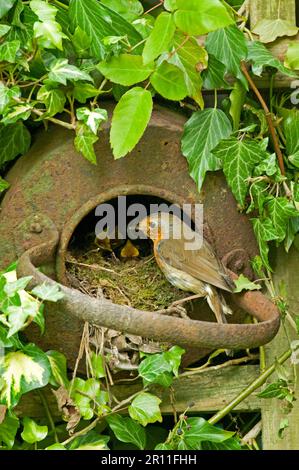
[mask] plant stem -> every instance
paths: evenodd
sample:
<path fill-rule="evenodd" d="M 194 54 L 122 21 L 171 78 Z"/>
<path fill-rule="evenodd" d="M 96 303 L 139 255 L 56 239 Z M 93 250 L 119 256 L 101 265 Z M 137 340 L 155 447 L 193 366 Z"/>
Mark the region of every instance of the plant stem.
<path fill-rule="evenodd" d="M 55 441 L 57 443 L 59 443 L 59 439 L 58 438 L 54 421 L 47 401 L 43 391 L 41 390 L 36 390 L 39 396 L 46 413 L 49 423 L 54 435 Z"/>
<path fill-rule="evenodd" d="M 160 0 L 160 2 L 152 7 L 148 10 L 144 12 L 144 16 L 145 15 L 151 12 L 157 8 L 158 8 L 163 5 L 164 1 L 165 0 Z"/>
<path fill-rule="evenodd" d="M 52 4 L 53 3 L 65 10 L 68 10 L 68 6 L 64 4 L 58 0 L 52 0 Z"/>
<path fill-rule="evenodd" d="M 272 118 L 271 113 L 266 103 L 258 89 L 255 84 L 246 66 L 245 62 L 241 62 L 241 69 L 243 73 L 247 79 L 251 87 L 258 99 L 265 113 L 267 121 L 270 134 L 272 138 L 273 143 L 276 155 L 277 155 L 279 165 L 281 173 L 284 177 L 285 173 L 285 170 L 283 156 L 282 152 L 280 148 L 278 137 L 276 132 Z"/>
<path fill-rule="evenodd" d="M 266 382 L 267 378 L 272 375 L 276 368 L 276 364 L 277 363 L 282 364 L 290 358 L 292 353 L 292 349 L 289 349 L 277 359 L 276 363 L 267 369 L 256 379 L 247 387 L 233 400 L 226 406 L 209 419 L 210 424 L 215 424 L 225 417 L 229 413 L 240 403 L 244 400 L 262 385 Z"/>

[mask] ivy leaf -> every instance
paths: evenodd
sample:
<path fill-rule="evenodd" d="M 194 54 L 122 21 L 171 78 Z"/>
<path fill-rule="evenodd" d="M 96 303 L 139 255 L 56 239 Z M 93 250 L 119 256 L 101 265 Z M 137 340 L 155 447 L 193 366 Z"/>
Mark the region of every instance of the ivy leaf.
<path fill-rule="evenodd" d="M 1 122 L 3 125 L 13 124 L 21 120 L 26 120 L 30 117 L 32 109 L 31 104 L 26 104 L 28 105 L 21 105 L 13 107 L 11 109 L 3 118 Z"/>
<path fill-rule="evenodd" d="M 78 108 L 76 112 L 77 119 L 84 122 L 91 131 L 96 135 L 97 135 L 100 124 L 108 120 L 108 114 L 106 110 L 105 109 L 97 108 L 93 110 L 89 110 L 91 109 L 84 107 L 82 108 Z"/>
<path fill-rule="evenodd" d="M 201 190 L 204 180 L 207 171 L 214 171 L 221 168 L 221 161 L 214 156 L 212 151 L 221 140 L 229 136 L 232 131 L 232 127 L 230 121 L 223 111 L 211 108 L 194 113 L 185 125 L 182 141 L 182 153 L 188 159 L 190 175 L 198 185 L 198 189 Z"/>
<path fill-rule="evenodd" d="M 30 0 L 30 7 L 36 15 L 40 21 L 35 22 L 33 27 L 34 33 L 35 38 L 39 39 L 40 45 L 45 48 L 50 48 L 55 47 L 62 51 L 62 39 L 67 37 L 62 31 L 62 27 L 56 20 L 57 8 L 50 4 L 40 0 Z"/>
<path fill-rule="evenodd" d="M 139 16 L 143 15 L 143 7 L 140 1 L 136 0 L 102 0 L 101 3 L 105 5 L 120 14 L 124 18 L 130 22 L 134 20 Z"/>
<path fill-rule="evenodd" d="M 173 11 L 177 9 L 177 0 L 164 0 L 164 8 L 169 11 Z"/>
<path fill-rule="evenodd" d="M 68 387 L 67 369 L 66 358 L 63 354 L 57 351 L 51 351 L 46 352 L 50 364 L 51 370 L 51 376 L 49 382 L 51 385 L 56 387 L 61 386 Z"/>
<path fill-rule="evenodd" d="M 240 31 L 236 25 L 232 25 L 211 33 L 208 36 L 206 43 L 206 48 L 209 54 L 211 54 L 219 61 L 224 64 L 226 68 L 226 72 L 231 74 L 240 80 L 246 89 L 248 89 L 248 85 L 240 67 L 241 61 L 246 59 L 247 55 L 247 46 L 244 34 Z"/>
<path fill-rule="evenodd" d="M 50 375 L 50 365 L 46 354 L 34 345 L 30 344 L 25 346 L 22 351 L 11 352 L 0 358 L 0 371 L 3 381 L 0 391 L 0 399 L 10 408 L 16 405 L 23 394 L 35 389 L 43 387 L 47 385 Z"/>
<path fill-rule="evenodd" d="M 16 417 L 7 415 L 0 425 L 0 444 L 4 443 L 10 450 L 13 447 L 15 439 L 16 434 L 19 427 L 19 419 Z M 1 2 L 0 5 L 1 7 Z"/>
<path fill-rule="evenodd" d="M 267 399 L 271 398 L 284 399 L 289 393 L 289 389 L 286 381 L 282 379 L 279 379 L 278 381 L 268 385 L 266 387 L 263 391 L 258 394 L 258 397 L 263 398 L 267 398 Z"/>
<path fill-rule="evenodd" d="M 98 141 L 98 137 L 84 124 L 79 123 L 76 128 L 76 136 L 74 142 L 76 150 L 81 153 L 85 158 L 93 164 L 96 164 L 97 161 L 96 156 L 94 149 L 94 144 Z"/>
<path fill-rule="evenodd" d="M 1 24 L 0 25 L 0 38 L 1 38 L 6 35 L 11 28 L 12 27 L 7 25 Z"/>
<path fill-rule="evenodd" d="M 184 74 L 180 68 L 176 66 L 165 61 L 163 61 L 151 76 L 150 79 L 151 84 L 160 95 L 167 99 L 175 101 L 184 99 L 188 94 L 188 89 L 185 80 Z"/>
<path fill-rule="evenodd" d="M 45 448 L 45 450 L 51 450 L 55 451 L 60 450 L 67 450 L 66 447 L 61 444 L 57 443 L 56 443 L 54 444 L 53 444 Z"/>
<path fill-rule="evenodd" d="M 0 0 L 0 19 L 4 17 L 14 5 L 16 1 L 17 0 Z"/>
<path fill-rule="evenodd" d="M 286 66 L 294 70 L 299 70 L 299 43 L 297 40 L 296 42 L 289 44 L 286 56 L 285 63 Z"/>
<path fill-rule="evenodd" d="M 294 24 L 286 20 L 280 18 L 276 19 L 261 19 L 255 26 L 252 31 L 254 34 L 259 35 L 259 38 L 262 43 L 269 43 L 275 41 L 278 37 L 293 36 L 297 34 L 299 30 Z"/>
<path fill-rule="evenodd" d="M 0 177 L 0 194 L 4 191 L 10 187 L 10 184 L 6 181 Z"/>
<path fill-rule="evenodd" d="M 284 131 L 286 139 L 286 149 L 289 156 L 295 155 L 299 150 L 299 111 L 295 110 L 297 111 L 291 114 L 285 119 L 283 123 Z"/>
<path fill-rule="evenodd" d="M 176 27 L 175 26 L 172 15 L 166 12 L 162 12 L 156 19 L 153 30 L 147 39 L 145 43 L 144 49 L 142 55 L 144 64 L 148 64 L 155 60 L 158 56 L 164 52 L 169 50 L 171 43 L 173 39 Z"/>
<path fill-rule="evenodd" d="M 232 136 L 230 139 L 222 140 L 219 144 L 213 151 L 214 155 L 223 162 L 223 170 L 229 185 L 236 199 L 242 208 L 244 207 L 247 193 L 249 185 L 248 178 L 252 176 L 254 166 L 269 155 L 262 149 L 259 143 L 253 140 L 246 139 L 240 140 Z"/>
<path fill-rule="evenodd" d="M 93 378 L 86 380 L 79 378 L 75 378 L 73 383 L 72 392 L 71 396 L 80 412 L 81 416 L 85 419 L 91 419 L 94 415 L 94 413 L 101 414 L 103 410 L 107 412 L 107 407 L 106 405 L 109 399 L 108 393 L 100 390 L 100 382 Z"/>
<path fill-rule="evenodd" d="M 91 98 L 96 96 L 100 94 L 99 90 L 89 83 L 79 81 L 75 83 L 73 91 L 73 95 L 76 100 L 81 104 L 85 104 L 88 98 Z"/>
<path fill-rule="evenodd" d="M 94 378 L 102 378 L 106 377 L 105 368 L 103 358 L 104 357 L 100 354 L 96 354 L 93 350 L 90 355 L 90 359 L 92 368 L 92 374 Z"/>
<path fill-rule="evenodd" d="M 161 385 L 166 388 L 170 386 L 173 380 L 173 366 L 164 354 L 157 354 L 151 355 L 142 360 L 139 366 L 138 370 L 140 377 L 142 377 L 144 385 L 148 385 L 149 383 L 153 383 Z"/>
<path fill-rule="evenodd" d="M 15 63 L 16 61 L 17 52 L 19 51 L 20 47 L 21 44 L 19 40 L 12 40 L 14 41 L 4 42 L 4 43 L 0 45 L 0 61 L 3 62 Z"/>
<path fill-rule="evenodd" d="M 204 85 L 205 89 L 213 90 L 215 89 L 228 88 L 229 84 L 225 80 L 226 70 L 226 66 L 217 59 L 210 52 L 209 56 L 208 65 L 206 70 L 204 70 L 203 75 Z"/>
<path fill-rule="evenodd" d="M 157 421 L 162 422 L 162 417 L 159 405 L 162 401 L 157 397 L 148 393 L 140 393 L 132 402 L 128 409 L 129 414 L 132 419 L 139 422 L 143 426 L 147 426 L 147 424 L 156 422 Z"/>
<path fill-rule="evenodd" d="M 244 290 L 250 291 L 259 290 L 261 289 L 261 285 L 255 283 L 250 281 L 249 279 L 242 274 L 241 274 L 238 279 L 234 281 L 236 288 L 234 289 L 234 293 L 238 293 L 243 291 Z"/>
<path fill-rule="evenodd" d="M 142 37 L 132 25 L 116 12 L 96 0 L 70 0 L 69 15 L 74 30 L 78 25 L 91 39 L 91 50 L 93 55 L 99 59 L 103 59 L 105 55 L 105 48 L 102 42 L 103 38 L 110 36 L 126 36 L 131 44 L 131 45 L 135 45 L 141 41 Z M 136 52 L 138 53 L 138 48 L 135 48 Z"/>
<path fill-rule="evenodd" d="M 293 217 L 299 217 L 299 211 L 296 210 L 293 204 L 289 202 L 286 198 L 282 197 L 271 197 L 269 201 L 267 202 L 266 207 L 270 218 L 277 235 L 277 238 L 279 242 L 283 241 L 286 235 L 287 225 L 289 219 Z"/>
<path fill-rule="evenodd" d="M 267 218 L 263 220 L 257 219 L 252 219 L 255 234 L 259 245 L 260 255 L 263 263 L 266 268 L 270 271 L 272 271 L 271 267 L 269 263 L 268 256 L 269 250 L 268 241 L 277 240 L 278 236 L 270 218 Z"/>
<path fill-rule="evenodd" d="M 5 126 L 0 126 L 0 139 L 1 143 L 0 152 L 0 168 L 5 163 L 12 160 L 20 154 L 23 154 L 27 152 L 30 146 L 31 138 L 29 132 L 22 122 L 17 122 L 16 124 Z"/>
<path fill-rule="evenodd" d="M 37 424 L 34 420 L 28 417 L 24 417 L 23 420 L 23 424 L 24 428 L 21 434 L 22 439 L 26 442 L 30 444 L 34 444 L 34 443 L 42 441 L 47 436 L 48 432 L 48 427 L 46 426 L 41 426 Z"/>
<path fill-rule="evenodd" d="M 274 176 L 278 171 L 278 167 L 276 154 L 275 153 L 270 155 L 264 160 L 255 168 L 254 173 L 255 175 L 260 176 L 261 174 L 265 174 L 268 176 Z"/>
<path fill-rule="evenodd" d="M 97 67 L 104 76 L 115 83 L 126 86 L 130 86 L 142 81 L 149 77 L 149 75 L 154 71 L 154 65 L 151 63 L 144 66 L 142 56 L 127 54 L 121 54 L 121 55 L 112 57 L 112 59 L 108 62 L 104 61 L 99 63 Z"/>
<path fill-rule="evenodd" d="M 208 56 L 206 50 L 198 44 L 195 38 L 189 38 L 187 42 L 185 37 L 181 32 L 177 32 L 174 37 L 173 45 L 174 49 L 171 58 L 167 60 L 180 68 L 184 74 L 185 83 L 187 87 L 189 96 L 194 99 L 202 109 L 204 106 L 203 99 L 201 91 L 202 87 L 202 79 L 199 71 L 206 68 L 208 63 Z"/>
<path fill-rule="evenodd" d="M 246 94 L 246 90 L 240 81 L 236 81 L 233 87 L 233 89 L 231 93 L 229 98 L 231 103 L 229 112 L 232 118 L 234 126 L 233 127 L 234 131 L 238 131 L 240 127 L 240 121 L 242 109 L 245 102 Z"/>
<path fill-rule="evenodd" d="M 233 437 L 233 435 L 236 433 L 227 431 L 212 425 L 209 422 L 202 418 L 188 418 L 186 422 L 187 427 L 184 431 L 183 438 L 182 438 L 188 450 L 201 450 L 201 442 L 205 441 L 217 443 L 221 443 Z"/>
<path fill-rule="evenodd" d="M 60 83 L 66 86 L 67 80 L 73 81 L 84 80 L 93 82 L 89 74 L 81 70 L 77 67 L 69 64 L 67 59 L 57 59 L 52 62 L 50 66 L 49 79 L 54 82 Z"/>
<path fill-rule="evenodd" d="M 177 26 L 180 29 L 184 32 L 191 35 L 203 35 L 210 32 L 229 25 L 233 23 L 234 21 L 223 4 L 218 0 L 205 0 L 204 2 L 200 2 L 197 0 L 177 0 L 176 3 L 178 9 L 174 14 L 174 19 Z"/>
<path fill-rule="evenodd" d="M 96 450 L 100 451 L 105 450 L 109 450 L 107 444 L 110 439 L 109 436 L 100 435 L 95 431 L 91 431 L 80 437 L 75 438 L 69 446 L 68 450 L 83 450 L 81 451 Z M 65 450 L 67 449 L 57 449 L 60 450 Z"/>
<path fill-rule="evenodd" d="M 146 440 L 146 436 L 145 431 L 142 426 L 134 421 L 128 417 L 123 417 L 117 414 L 106 417 L 109 426 L 112 430 L 118 440 L 122 442 L 132 443 L 140 449 L 142 450 L 145 448 Z"/>
<path fill-rule="evenodd" d="M 254 75 L 261 76 L 263 71 L 265 67 L 269 67 L 273 68 L 277 70 L 283 74 L 296 78 L 297 74 L 284 66 L 278 58 L 274 57 L 270 51 L 259 41 L 252 41 L 248 43 L 248 59 L 252 64 L 252 68 Z"/>
<path fill-rule="evenodd" d="M 178 373 L 182 358 L 182 356 L 185 352 L 185 350 L 178 346 L 174 346 L 169 349 L 170 350 L 163 352 L 163 356 L 170 365 L 172 369 L 173 374 L 177 377 L 178 377 Z"/>
<path fill-rule="evenodd" d="M 47 117 L 51 117 L 59 113 L 63 112 L 65 106 L 66 100 L 65 93 L 61 90 L 57 89 L 53 89 L 47 86 L 48 85 L 43 85 L 39 90 L 37 94 L 37 100 L 42 102 L 45 106 L 47 111 L 43 116 L 43 118 Z"/>
<path fill-rule="evenodd" d="M 202 445 L 202 449 L 205 450 L 215 451 L 216 450 L 242 450 L 242 448 L 240 440 L 236 437 L 232 437 L 220 443 L 210 442 L 203 442 Z"/>
<path fill-rule="evenodd" d="M 64 296 L 63 292 L 60 289 L 58 285 L 53 284 L 49 284 L 45 282 L 45 283 L 35 287 L 31 292 L 31 293 L 40 299 L 44 301 L 48 301 L 55 302 L 62 299 Z"/>
<path fill-rule="evenodd" d="M 144 89 L 139 87 L 135 87 L 124 93 L 115 108 L 113 114 L 111 126 L 110 139 L 111 145 L 113 150 L 113 154 L 116 159 L 123 157 L 134 148 L 142 136 L 150 119 L 153 105 L 152 98 L 150 91 Z"/>

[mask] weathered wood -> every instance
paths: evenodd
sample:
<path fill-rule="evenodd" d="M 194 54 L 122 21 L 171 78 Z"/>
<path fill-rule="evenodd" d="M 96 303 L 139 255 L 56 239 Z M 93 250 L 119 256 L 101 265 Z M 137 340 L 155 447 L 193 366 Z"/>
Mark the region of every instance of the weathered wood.
<path fill-rule="evenodd" d="M 175 399 L 175 407 L 178 412 L 182 412 L 192 403 L 192 413 L 213 412 L 223 407 L 227 404 L 258 376 L 260 367 L 252 365 L 245 365 L 243 366 L 233 366 L 222 369 L 207 371 L 194 376 L 184 377 L 175 381 L 173 386 Z M 45 417 L 45 411 L 41 403 L 40 396 L 36 393 L 32 392 L 24 396 L 16 410 L 17 415 L 21 416 L 25 415 L 34 418 Z M 128 397 L 141 389 L 141 383 L 131 383 L 112 386 L 112 392 L 116 397 L 120 401 Z M 163 413 L 168 414 L 173 412 L 173 408 L 169 396 L 169 390 L 164 390 L 160 387 L 153 390 L 162 400 L 161 408 Z M 260 401 L 254 394 L 245 401 L 240 404 L 237 410 L 242 411 L 252 411 L 260 409 Z M 54 396 L 49 387 L 45 393 L 48 405 L 54 418 L 58 419 L 60 415 Z"/>
<path fill-rule="evenodd" d="M 255 26 L 259 20 L 264 19 L 273 19 L 280 18 L 291 22 L 296 24 L 296 0 L 272 0 L 268 1 L 254 0 L 249 0 L 250 10 L 250 17 L 251 27 Z"/>
<path fill-rule="evenodd" d="M 280 401 L 276 399 L 263 399 L 261 403 L 263 427 L 263 448 L 266 450 L 299 450 L 299 399 L 295 403 L 291 414 L 287 415 L 283 412 L 282 406 Z M 281 248 L 277 254 L 275 273 L 275 283 L 278 293 L 280 283 L 283 282 L 286 284 L 288 300 L 290 308 L 290 313 L 299 314 L 299 298 L 298 294 L 299 278 L 299 252 L 294 248 L 288 256 Z M 266 348 L 266 358 L 268 366 L 274 362 L 276 357 L 288 349 L 289 345 L 285 332 L 282 327 L 279 334 Z M 289 427 L 284 431 L 283 438 L 279 438 L 278 433 L 281 420 L 285 418 L 289 418 Z M 298 340 L 298 336 L 291 326 L 286 322 L 286 327 L 291 340 Z M 286 364 L 287 370 L 292 371 L 292 366 L 289 360 Z M 299 384 L 297 380 L 296 395 L 298 399 L 299 393 Z M 270 379 L 270 383 L 278 378 L 273 375 Z M 299 378 L 299 368 L 297 365 L 297 375 Z"/>

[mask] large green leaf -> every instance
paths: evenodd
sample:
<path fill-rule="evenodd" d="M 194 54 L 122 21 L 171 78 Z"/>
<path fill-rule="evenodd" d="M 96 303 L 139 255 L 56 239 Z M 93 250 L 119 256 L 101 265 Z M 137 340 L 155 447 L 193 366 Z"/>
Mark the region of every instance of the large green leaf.
<path fill-rule="evenodd" d="M 252 41 L 248 43 L 248 59 L 252 64 L 252 69 L 255 75 L 261 76 L 263 71 L 265 67 L 269 67 L 273 68 L 277 70 L 283 74 L 288 75 L 295 78 L 297 74 L 291 70 L 286 68 L 280 61 L 280 60 L 273 55 L 261 42 L 257 41 Z"/>
<path fill-rule="evenodd" d="M 6 126 L 0 126 L 0 139 L 1 143 L 0 152 L 0 168 L 4 163 L 12 160 L 19 155 L 27 152 L 30 146 L 31 137 L 29 132 L 22 122 L 16 122 L 18 123 Z"/>
<path fill-rule="evenodd" d="M 56 21 L 57 8 L 50 4 L 40 0 L 30 0 L 30 7 L 37 16 L 40 21 L 34 22 L 34 35 L 39 41 L 41 46 L 45 48 L 51 48 L 55 47 L 62 50 L 62 39 L 67 37 L 62 31 L 62 27 L 59 22 Z"/>
<path fill-rule="evenodd" d="M 218 0 L 177 0 L 176 3 L 178 9 L 174 14 L 174 19 L 177 27 L 186 33 L 192 35 L 203 35 L 207 33 L 232 24 L 234 21 L 223 4 Z"/>
<path fill-rule="evenodd" d="M 15 63 L 17 60 L 17 52 L 19 51 L 21 44 L 19 40 L 14 40 L 7 42 L 7 41 L 0 45 L 0 61 L 3 62 Z"/>
<path fill-rule="evenodd" d="M 229 87 L 229 85 L 225 79 L 226 71 L 226 66 L 213 56 L 213 54 L 209 54 L 208 66 L 206 70 L 203 71 L 203 75 L 204 85 L 205 89 L 211 90 L 224 88 L 224 89 Z"/>
<path fill-rule="evenodd" d="M 274 227 L 270 218 L 267 218 L 263 220 L 257 218 L 252 220 L 255 234 L 259 245 L 260 253 L 261 258 L 265 267 L 270 271 L 272 271 L 270 264 L 268 259 L 269 247 L 267 242 L 278 239 L 279 238 Z"/>
<path fill-rule="evenodd" d="M 120 14 L 125 19 L 130 22 L 134 20 L 143 13 L 143 7 L 140 1 L 136 0 L 101 0 L 101 3 L 105 5 Z"/>
<path fill-rule="evenodd" d="M 91 38 L 91 50 L 94 56 L 100 59 L 103 59 L 105 54 L 105 50 L 102 39 L 108 36 L 127 36 L 131 44 L 135 45 L 143 39 L 132 25 L 116 12 L 96 0 L 71 0 L 70 2 L 69 13 L 72 25 L 74 29 L 78 26 Z"/>
<path fill-rule="evenodd" d="M 106 418 L 109 426 L 115 434 L 116 438 L 122 442 L 132 443 L 142 450 L 145 448 L 146 440 L 146 436 L 145 431 L 142 426 L 130 418 L 128 417 L 123 417 L 119 415 L 111 415 Z"/>
<path fill-rule="evenodd" d="M 16 405 L 21 395 L 35 389 L 43 387 L 47 385 L 50 375 L 50 365 L 46 354 L 34 345 L 29 344 L 21 351 L 11 352 L 0 358 L 0 372 L 3 379 L 3 383 L 0 392 L 0 398 L 8 407 L 12 407 Z"/>
<path fill-rule="evenodd" d="M 59 386 L 63 386 L 67 389 L 68 383 L 67 370 L 66 357 L 61 353 L 57 351 L 51 351 L 46 352 L 51 368 L 51 376 L 49 381 L 52 385 L 57 387 Z"/>
<path fill-rule="evenodd" d="M 246 59 L 247 55 L 247 47 L 244 34 L 240 31 L 236 25 L 232 25 L 209 34 L 206 42 L 206 46 L 208 53 L 213 55 L 219 61 L 224 64 L 226 68 L 226 72 L 231 74 L 235 77 L 240 79 L 246 88 L 248 88 L 247 82 L 240 68 L 241 61 Z"/>
<path fill-rule="evenodd" d="M 41 101 L 45 105 L 46 109 L 46 114 L 42 117 L 50 117 L 62 112 L 63 112 L 66 101 L 66 97 L 64 92 L 59 89 L 53 89 L 44 84 L 39 90 L 37 96 L 37 100 Z"/>
<path fill-rule="evenodd" d="M 188 95 L 198 103 L 200 107 L 204 107 L 203 99 L 201 91 L 202 87 L 202 80 L 200 70 L 207 68 L 208 58 L 207 53 L 205 49 L 199 45 L 195 38 L 189 38 L 186 42 L 186 38 L 183 33 L 177 32 L 174 37 L 173 45 L 174 49 L 172 56 L 168 61 L 179 67 L 183 71 L 186 85 L 188 90 Z"/>
<path fill-rule="evenodd" d="M 78 123 L 76 127 L 76 136 L 74 140 L 74 144 L 77 151 L 81 153 L 91 164 L 96 164 L 97 160 L 94 148 L 95 143 L 99 140 L 99 137 L 93 133 L 85 123 Z"/>
<path fill-rule="evenodd" d="M 188 89 L 185 80 L 184 72 L 178 67 L 165 61 L 159 65 L 159 66 L 150 78 L 151 83 L 157 92 L 162 96 L 167 99 L 176 101 L 184 99 L 188 94 Z"/>
<path fill-rule="evenodd" d="M 212 425 L 204 419 L 195 417 L 196 418 L 188 418 L 186 424 L 187 428 L 184 432 L 183 439 L 186 445 L 186 449 L 193 450 L 201 450 L 201 442 L 206 441 L 220 443 L 232 438 L 235 433 L 227 431 Z"/>
<path fill-rule="evenodd" d="M 132 402 L 128 409 L 130 417 L 144 426 L 147 426 L 147 424 L 156 422 L 157 421 L 162 422 L 162 417 L 159 405 L 162 401 L 157 397 L 148 393 L 140 393 Z"/>
<path fill-rule="evenodd" d="M 289 202 L 286 198 L 282 197 L 271 197 L 265 206 L 277 235 L 279 242 L 283 241 L 286 235 L 288 220 L 291 218 L 299 216 L 299 212 L 298 212 L 293 204 Z"/>
<path fill-rule="evenodd" d="M 54 60 L 50 65 L 49 79 L 54 82 L 60 83 L 66 86 L 67 80 L 74 81 L 84 80 L 89 81 L 93 81 L 89 74 L 84 71 L 73 65 L 69 64 L 67 59 L 62 58 Z"/>
<path fill-rule="evenodd" d="M 253 168 L 261 161 L 269 155 L 264 151 L 258 142 L 247 139 L 239 140 L 232 136 L 230 139 L 222 140 L 217 147 L 213 150 L 213 154 L 223 162 L 223 170 L 234 195 L 241 207 L 244 207 L 245 199 L 248 190 L 249 184 L 248 178 L 252 176 Z"/>
<path fill-rule="evenodd" d="M 269 19 L 263 18 L 255 25 L 252 31 L 255 34 L 259 35 L 259 38 L 262 43 L 269 43 L 275 41 L 278 37 L 293 36 L 298 33 L 298 29 L 294 23 L 284 20 L 280 18 L 276 19 Z"/>
<path fill-rule="evenodd" d="M 109 62 L 104 61 L 100 63 L 97 67 L 104 76 L 115 83 L 126 86 L 130 86 L 146 79 L 153 72 L 154 68 L 153 62 L 145 65 L 143 63 L 142 57 L 137 55 L 121 54 L 121 55 L 112 57 L 112 58 Z"/>
<path fill-rule="evenodd" d="M 124 156 L 134 148 L 142 136 L 146 128 L 151 116 L 153 106 L 151 93 L 149 91 L 139 87 L 134 87 L 123 95 L 114 110 L 112 120 L 111 127 L 110 140 L 114 156 L 116 159 Z"/>
<path fill-rule="evenodd" d="M 86 451 L 91 450 L 98 451 L 109 450 L 107 444 L 110 438 L 110 436 L 100 435 L 95 431 L 92 430 L 84 435 L 78 437 L 74 439 L 68 447 L 68 450 L 79 450 Z M 57 449 L 60 450 L 67 450 L 65 449 Z M 54 450 L 52 446 L 53 451 Z"/>
<path fill-rule="evenodd" d="M 216 109 L 208 109 L 194 113 L 185 126 L 182 142 L 182 153 L 187 158 L 189 165 L 189 170 L 192 177 L 197 184 L 200 191 L 207 171 L 214 171 L 220 169 L 222 165 L 220 160 L 213 155 L 212 151 L 222 139 L 226 138 L 232 133 L 232 127 L 230 121 L 223 111 Z"/>
<path fill-rule="evenodd" d="M 284 131 L 286 139 L 286 147 L 287 153 L 290 157 L 295 154 L 299 151 L 299 112 L 297 109 L 287 117 L 283 122 Z"/>
<path fill-rule="evenodd" d="M 172 15 L 166 12 L 162 12 L 157 18 L 155 22 L 154 27 L 145 44 L 142 56 L 145 64 L 151 63 L 154 60 L 162 53 L 169 50 L 175 31 L 175 26 Z"/>
<path fill-rule="evenodd" d="M 145 385 L 148 385 L 149 383 L 153 383 L 161 385 L 165 387 L 169 387 L 173 380 L 173 375 L 178 376 L 178 370 L 181 360 L 181 358 L 185 351 L 181 348 L 177 346 L 173 346 L 170 350 L 163 353 L 151 355 L 142 360 L 138 368 L 139 374 L 142 378 Z"/>
<path fill-rule="evenodd" d="M 296 41 L 296 42 L 289 44 L 287 52 L 285 61 L 285 65 L 290 68 L 295 70 L 299 70 L 299 41 Z"/>
<path fill-rule="evenodd" d="M 8 449 L 12 448 L 19 425 L 19 421 L 17 417 L 7 415 L 4 420 L 0 425 L 0 444 L 3 443 L 7 446 Z"/>

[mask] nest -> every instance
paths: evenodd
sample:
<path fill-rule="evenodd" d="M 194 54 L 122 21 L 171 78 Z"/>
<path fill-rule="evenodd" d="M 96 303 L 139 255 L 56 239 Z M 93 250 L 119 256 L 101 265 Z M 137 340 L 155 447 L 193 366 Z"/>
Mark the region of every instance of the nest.
<path fill-rule="evenodd" d="M 133 258 L 121 258 L 117 252 L 104 250 L 91 245 L 90 249 L 74 247 L 69 250 L 67 258 L 68 278 L 71 286 L 95 298 L 104 298 L 116 304 L 120 304 L 147 311 L 156 311 L 168 308 L 173 303 L 186 297 L 186 293 L 173 287 L 167 280 L 158 267 L 152 253 L 143 257 L 142 249 L 139 250 L 140 256 Z M 113 373 L 122 370 L 137 370 L 140 359 L 140 352 L 147 353 L 160 352 L 168 348 L 169 344 L 155 342 L 148 339 L 103 328 L 92 327 L 91 331 L 90 342 L 97 348 L 101 347 L 105 354 L 106 362 Z M 102 345 L 97 344 L 102 337 Z M 146 253 L 150 252 L 147 248 Z"/>

